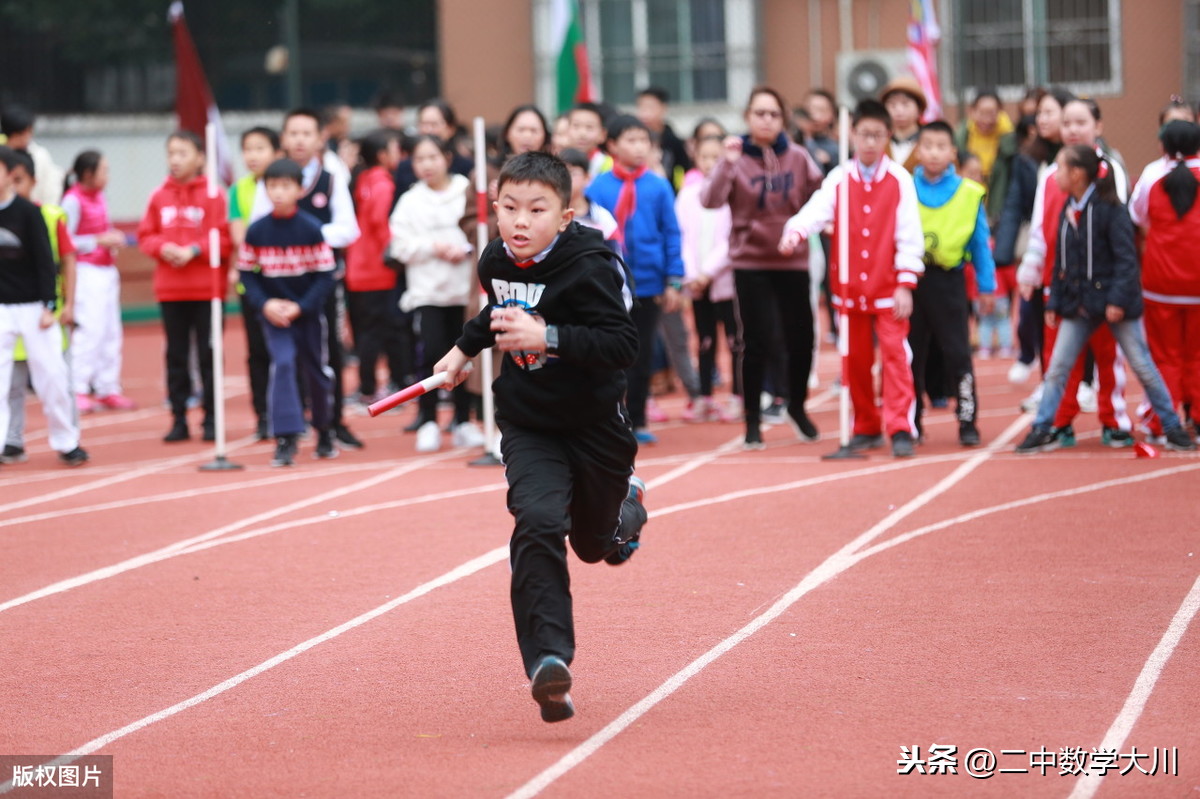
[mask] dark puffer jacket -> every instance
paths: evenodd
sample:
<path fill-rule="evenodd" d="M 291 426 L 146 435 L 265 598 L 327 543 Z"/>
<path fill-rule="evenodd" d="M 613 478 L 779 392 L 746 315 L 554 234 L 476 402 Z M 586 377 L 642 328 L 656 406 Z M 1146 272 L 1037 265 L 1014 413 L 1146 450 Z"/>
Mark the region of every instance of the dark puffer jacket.
<path fill-rule="evenodd" d="M 1141 317 L 1144 307 L 1132 223 L 1125 206 L 1098 200 L 1094 193 L 1081 211 L 1077 227 L 1069 222 L 1072 212 L 1069 203 L 1059 221 L 1058 251 L 1047 309 L 1067 318 L 1079 317 L 1103 320 L 1108 305 L 1123 308 L 1126 320 Z"/>

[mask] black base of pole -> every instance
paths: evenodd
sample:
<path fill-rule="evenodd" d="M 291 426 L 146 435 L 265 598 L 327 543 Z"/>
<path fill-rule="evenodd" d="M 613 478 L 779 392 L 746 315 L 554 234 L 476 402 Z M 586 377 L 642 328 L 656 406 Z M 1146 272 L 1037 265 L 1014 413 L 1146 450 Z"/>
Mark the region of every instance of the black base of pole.
<path fill-rule="evenodd" d="M 483 456 L 467 463 L 469 466 L 478 467 L 494 467 L 503 465 L 501 459 L 489 452 L 485 452 Z"/>
<path fill-rule="evenodd" d="M 837 451 L 822 456 L 822 460 L 865 460 L 867 456 L 862 453 L 847 446 L 842 446 Z"/>
<path fill-rule="evenodd" d="M 229 461 L 224 455 L 217 455 L 214 460 L 198 467 L 199 471 L 229 471 L 242 470 L 244 467 L 240 464 Z"/>

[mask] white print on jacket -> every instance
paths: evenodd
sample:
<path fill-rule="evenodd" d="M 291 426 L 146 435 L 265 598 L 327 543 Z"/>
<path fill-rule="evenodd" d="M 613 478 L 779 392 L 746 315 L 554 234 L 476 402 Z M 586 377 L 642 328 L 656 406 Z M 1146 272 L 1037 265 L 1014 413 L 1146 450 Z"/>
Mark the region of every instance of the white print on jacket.
<path fill-rule="evenodd" d="M 165 228 L 172 225 L 178 217 L 181 217 L 193 226 L 199 226 L 203 221 L 205 213 L 203 207 L 191 206 L 181 207 L 173 206 L 166 206 L 161 208 L 161 226 Z"/>
<path fill-rule="evenodd" d="M 513 282 L 492 278 L 492 287 L 496 297 L 496 307 L 519 307 L 534 316 L 539 316 L 534 309 L 540 300 L 545 288 L 545 284 Z M 540 369 L 546 363 L 547 357 L 545 352 L 535 352 L 519 350 L 510 352 L 509 355 L 517 366 L 528 371 Z"/>

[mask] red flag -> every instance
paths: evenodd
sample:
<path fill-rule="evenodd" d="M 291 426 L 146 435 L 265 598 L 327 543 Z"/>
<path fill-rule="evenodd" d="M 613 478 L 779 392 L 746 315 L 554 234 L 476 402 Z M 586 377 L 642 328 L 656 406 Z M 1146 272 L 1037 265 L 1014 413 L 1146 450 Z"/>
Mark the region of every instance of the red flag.
<path fill-rule="evenodd" d="M 233 180 L 232 160 L 219 112 L 214 99 L 193 41 L 184 19 L 183 3 L 177 0 L 170 5 L 168 17 L 172 27 L 176 62 L 176 111 L 181 129 L 191 131 L 204 138 L 207 123 L 213 123 L 216 131 L 217 174 L 224 184 L 229 185 Z"/>
<path fill-rule="evenodd" d="M 907 27 L 907 61 L 927 100 L 927 109 L 922 118 L 922 122 L 928 122 L 941 118 L 942 114 L 940 85 L 937 67 L 937 48 L 940 41 L 940 29 L 937 22 L 932 0 L 911 0 L 909 21 Z"/>

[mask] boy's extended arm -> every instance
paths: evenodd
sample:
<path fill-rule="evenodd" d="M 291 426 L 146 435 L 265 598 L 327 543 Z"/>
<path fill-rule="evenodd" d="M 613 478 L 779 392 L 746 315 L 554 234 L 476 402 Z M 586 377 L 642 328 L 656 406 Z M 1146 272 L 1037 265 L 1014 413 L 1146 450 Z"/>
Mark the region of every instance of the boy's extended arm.
<path fill-rule="evenodd" d="M 785 234 L 789 231 L 798 231 L 804 239 L 820 232 L 833 221 L 836 205 L 838 186 L 846 175 L 845 169 L 840 165 L 833 169 L 797 214 L 788 219 L 784 227 Z"/>

